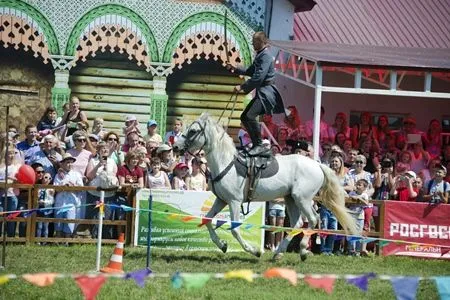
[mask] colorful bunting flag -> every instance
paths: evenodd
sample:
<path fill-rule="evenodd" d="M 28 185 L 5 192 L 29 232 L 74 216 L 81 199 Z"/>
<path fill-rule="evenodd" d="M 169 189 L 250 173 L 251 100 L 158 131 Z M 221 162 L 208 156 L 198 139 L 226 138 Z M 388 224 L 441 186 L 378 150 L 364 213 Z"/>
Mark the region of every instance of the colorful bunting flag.
<path fill-rule="evenodd" d="M 368 283 L 369 279 L 374 278 L 377 276 L 373 273 L 369 273 L 358 277 L 347 279 L 347 281 L 348 283 L 353 285 L 366 292 L 368 291 Z"/>
<path fill-rule="evenodd" d="M 390 280 L 394 289 L 395 294 L 397 300 L 415 300 L 416 298 L 416 294 L 419 281 L 419 277 L 392 277 Z"/>
<path fill-rule="evenodd" d="M 120 205 L 120 208 L 124 210 L 125 212 L 129 211 L 133 211 L 134 209 L 132 207 L 125 205 Z"/>
<path fill-rule="evenodd" d="M 243 224 L 242 222 L 235 221 L 231 221 L 231 225 L 229 229 L 228 227 L 228 230 L 232 230 L 236 228 L 237 228 Z"/>
<path fill-rule="evenodd" d="M 253 270 L 243 269 L 242 270 L 238 270 L 230 271 L 224 274 L 224 279 L 225 279 L 239 278 L 247 280 L 249 282 L 253 282 Z"/>
<path fill-rule="evenodd" d="M 146 268 L 146 269 L 139 270 L 132 272 L 126 274 L 125 278 L 128 279 L 133 279 L 136 283 L 136 284 L 142 288 L 145 286 L 145 280 L 152 272 L 151 270 Z"/>
<path fill-rule="evenodd" d="M 379 242 L 379 247 L 382 248 L 390 244 L 390 243 L 389 241 L 381 240 Z"/>
<path fill-rule="evenodd" d="M 24 218 L 27 218 L 28 217 L 37 211 L 39 210 L 37 209 L 32 209 L 27 212 L 24 212 L 23 215 Z"/>
<path fill-rule="evenodd" d="M 306 283 L 310 286 L 314 288 L 323 289 L 327 294 L 331 294 L 334 288 L 334 286 L 335 278 L 324 276 L 319 278 L 315 278 L 310 276 L 306 276 L 304 279 Z"/>
<path fill-rule="evenodd" d="M 289 237 L 293 237 L 303 232 L 303 230 L 301 229 L 294 229 L 290 231 L 288 235 Z"/>
<path fill-rule="evenodd" d="M 73 208 L 73 206 L 65 206 L 61 208 L 57 211 L 57 214 L 63 213 L 67 212 Z"/>
<path fill-rule="evenodd" d="M 202 217 L 201 222 L 198 226 L 199 227 L 200 227 L 207 224 L 211 222 L 212 220 L 213 219 L 209 218 Z"/>
<path fill-rule="evenodd" d="M 270 278 L 277 277 L 283 278 L 287 280 L 293 285 L 295 286 L 297 283 L 297 275 L 295 270 L 293 270 L 285 268 L 272 268 L 264 272 L 263 276 L 266 278 Z"/>
<path fill-rule="evenodd" d="M 187 222 L 191 220 L 197 218 L 193 216 L 186 216 L 181 219 L 183 222 Z"/>
<path fill-rule="evenodd" d="M 42 287 L 53 285 L 55 279 L 58 274 L 56 273 L 37 273 L 35 274 L 24 274 L 22 277 L 27 281 L 33 284 L 34 285 Z"/>
<path fill-rule="evenodd" d="M 441 255 L 441 257 L 448 253 L 449 251 L 450 253 L 450 247 L 440 247 Z"/>
<path fill-rule="evenodd" d="M 437 277 L 433 278 L 435 279 L 439 295 L 441 300 L 450 300 L 450 276 L 441 277 Z"/>
<path fill-rule="evenodd" d="M 182 273 L 181 276 L 184 285 L 188 290 L 202 288 L 207 282 L 211 277 L 211 275 L 206 273 L 196 273 L 192 274 Z"/>
<path fill-rule="evenodd" d="M 216 221 L 216 225 L 215 229 L 219 228 L 226 223 L 228 222 L 223 220 L 222 220 L 218 220 Z"/>
<path fill-rule="evenodd" d="M 14 212 L 9 214 L 8 215 L 6 218 L 6 220 L 12 220 L 19 216 L 21 213 L 19 210 L 18 212 Z"/>
<path fill-rule="evenodd" d="M 315 230 L 309 229 L 305 229 L 304 228 L 303 233 L 305 236 L 310 236 L 318 232 Z"/>
<path fill-rule="evenodd" d="M 247 230 L 251 229 L 253 226 L 253 224 L 246 224 L 245 228 L 243 229 Z"/>
<path fill-rule="evenodd" d="M 85 300 L 94 300 L 100 289 L 107 279 L 103 276 L 89 277 L 91 276 L 80 276 L 75 278 L 75 280 L 82 292 Z"/>
<path fill-rule="evenodd" d="M 4 276 L 0 276 L 0 285 L 2 285 L 8 282 L 9 281 L 9 277 L 6 275 L 2 275 Z"/>

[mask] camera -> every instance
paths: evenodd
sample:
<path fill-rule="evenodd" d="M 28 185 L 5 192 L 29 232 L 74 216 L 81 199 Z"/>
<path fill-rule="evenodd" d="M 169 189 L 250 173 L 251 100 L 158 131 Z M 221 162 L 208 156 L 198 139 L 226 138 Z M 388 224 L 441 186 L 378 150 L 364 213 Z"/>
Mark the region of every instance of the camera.
<path fill-rule="evenodd" d="M 106 156 L 102 156 L 102 160 L 105 161 L 106 161 L 108 157 Z"/>
<path fill-rule="evenodd" d="M 382 161 L 381 164 L 382 168 L 389 168 L 393 167 L 393 165 L 392 161 L 390 161 L 384 160 L 386 161 Z"/>

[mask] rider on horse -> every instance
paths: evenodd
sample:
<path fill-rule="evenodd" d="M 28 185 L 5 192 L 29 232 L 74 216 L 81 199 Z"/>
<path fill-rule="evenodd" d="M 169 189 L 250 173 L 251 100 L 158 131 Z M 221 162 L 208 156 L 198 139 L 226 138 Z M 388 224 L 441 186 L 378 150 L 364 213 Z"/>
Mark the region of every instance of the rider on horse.
<path fill-rule="evenodd" d="M 275 81 L 275 73 L 274 69 L 273 58 L 268 48 L 268 40 L 264 32 L 256 32 L 253 36 L 252 42 L 256 55 L 252 64 L 248 69 L 236 68 L 227 63 L 227 69 L 232 71 L 240 75 L 246 75 L 252 77 L 241 85 L 235 86 L 234 90 L 236 93 L 241 92 L 248 93 L 256 89 L 255 95 L 245 109 L 240 117 L 242 122 L 249 134 L 253 144 L 252 149 L 247 153 L 252 157 L 260 154 L 267 155 L 268 149 L 262 146 L 261 132 L 257 117 L 264 114 L 281 113 L 289 114 L 289 111 L 284 109 L 283 101 L 280 94 L 274 85 Z"/>

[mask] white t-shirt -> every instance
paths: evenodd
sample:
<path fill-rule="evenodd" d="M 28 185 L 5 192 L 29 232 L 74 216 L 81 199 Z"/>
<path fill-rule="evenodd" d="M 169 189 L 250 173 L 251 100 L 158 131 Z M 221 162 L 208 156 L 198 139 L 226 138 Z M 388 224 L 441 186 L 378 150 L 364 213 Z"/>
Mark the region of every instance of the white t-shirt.
<path fill-rule="evenodd" d="M 167 174 L 163 171 L 160 171 L 160 175 L 156 177 L 149 173 L 147 177 L 148 187 L 152 189 L 170 189 L 170 187 L 166 187 L 166 181 L 169 181 Z"/>

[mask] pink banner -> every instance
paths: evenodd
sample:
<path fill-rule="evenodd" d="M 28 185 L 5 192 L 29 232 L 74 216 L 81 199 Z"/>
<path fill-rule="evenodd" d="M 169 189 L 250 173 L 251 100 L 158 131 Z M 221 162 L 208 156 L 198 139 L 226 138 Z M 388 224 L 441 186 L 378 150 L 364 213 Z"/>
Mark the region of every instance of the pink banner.
<path fill-rule="evenodd" d="M 446 204 L 432 205 L 428 203 L 403 202 L 395 201 L 386 201 L 385 206 L 384 231 L 384 238 L 388 239 L 401 240 L 417 243 L 424 243 L 429 245 L 408 244 L 392 242 L 383 247 L 383 255 L 401 255 L 422 257 L 450 259 L 450 205 Z"/>

